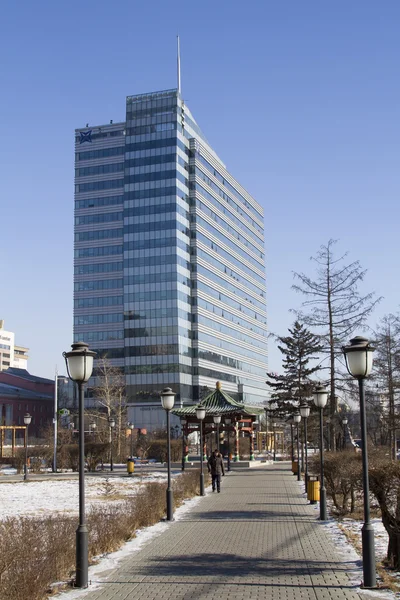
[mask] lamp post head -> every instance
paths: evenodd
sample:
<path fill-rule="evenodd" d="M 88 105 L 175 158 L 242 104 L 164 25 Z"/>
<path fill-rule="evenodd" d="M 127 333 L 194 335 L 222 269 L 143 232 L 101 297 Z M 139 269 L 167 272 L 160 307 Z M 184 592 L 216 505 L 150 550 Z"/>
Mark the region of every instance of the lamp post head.
<path fill-rule="evenodd" d="M 97 424 L 95 422 L 91 422 L 93 423 L 90 423 L 90 427 L 93 431 L 94 430 L 97 428 Z"/>
<path fill-rule="evenodd" d="M 373 353 L 375 348 L 371 346 L 368 339 L 361 336 L 357 336 L 350 340 L 350 344 L 341 348 L 345 356 L 346 364 L 347 369 L 350 375 L 357 379 L 363 379 L 371 373 L 373 361 Z"/>
<path fill-rule="evenodd" d="M 161 393 L 161 399 L 162 407 L 167 411 L 169 411 L 173 409 L 175 398 L 175 394 L 172 390 L 172 389 L 168 387 L 169 388 L 164 388 L 164 389 Z"/>
<path fill-rule="evenodd" d="M 206 410 L 204 406 L 200 405 L 196 408 L 196 415 L 197 419 L 201 421 L 204 420 L 204 419 L 206 415 Z"/>
<path fill-rule="evenodd" d="M 293 420 L 295 424 L 299 424 L 301 420 L 301 414 L 299 413 L 295 413 L 293 416 Z"/>
<path fill-rule="evenodd" d="M 88 381 L 93 371 L 93 361 L 97 354 L 89 349 L 88 343 L 80 342 L 72 343 L 72 350 L 68 352 L 64 352 L 63 356 L 65 359 L 68 375 L 70 379 L 77 383 L 84 383 Z"/>
<path fill-rule="evenodd" d="M 322 409 L 326 406 L 328 397 L 328 390 L 323 387 L 324 386 L 320 386 L 314 391 L 313 396 L 315 406 L 321 409 Z"/>
<path fill-rule="evenodd" d="M 305 419 L 307 419 L 309 417 L 310 413 L 310 406 L 309 408 L 308 404 L 305 403 L 300 406 L 300 415 Z"/>
<path fill-rule="evenodd" d="M 348 420 L 345 416 L 342 420 L 342 423 L 345 427 L 348 423 Z"/>
<path fill-rule="evenodd" d="M 232 421 L 233 420 L 229 417 L 226 417 L 225 420 L 225 424 L 227 425 L 231 425 Z"/>
<path fill-rule="evenodd" d="M 219 424 L 221 421 L 221 415 L 214 415 L 213 418 L 213 420 L 215 424 Z"/>
<path fill-rule="evenodd" d="M 110 417 L 108 421 L 109 423 L 110 428 L 114 428 L 116 424 L 115 419 L 111 417 Z"/>
<path fill-rule="evenodd" d="M 131 422 L 128 423 L 128 427 L 132 432 L 134 428 L 134 424 Z"/>
<path fill-rule="evenodd" d="M 27 412 L 24 416 L 24 424 L 28 426 L 31 422 L 32 416 L 28 413 Z"/>

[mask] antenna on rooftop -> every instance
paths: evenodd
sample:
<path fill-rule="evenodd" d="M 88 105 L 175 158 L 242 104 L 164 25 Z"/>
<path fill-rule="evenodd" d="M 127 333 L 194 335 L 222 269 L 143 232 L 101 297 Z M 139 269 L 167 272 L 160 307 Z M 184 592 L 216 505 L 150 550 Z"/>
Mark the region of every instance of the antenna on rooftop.
<path fill-rule="evenodd" d="M 181 94 L 181 78 L 180 59 L 180 39 L 178 34 L 177 39 L 177 77 L 178 93 Z"/>

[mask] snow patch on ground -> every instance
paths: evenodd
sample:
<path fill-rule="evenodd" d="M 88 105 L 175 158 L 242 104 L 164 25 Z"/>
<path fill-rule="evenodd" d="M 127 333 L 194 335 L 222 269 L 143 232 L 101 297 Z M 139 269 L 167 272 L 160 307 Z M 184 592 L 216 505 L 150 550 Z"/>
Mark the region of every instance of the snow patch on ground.
<path fill-rule="evenodd" d="M 78 515 L 79 507 L 79 484 L 77 479 L 69 480 L 51 480 L 5 483 L 0 485 L 0 519 L 19 516 L 37 518 L 43 515 L 53 514 Z M 120 502 L 123 497 L 136 494 L 141 485 L 151 482 L 162 482 L 166 480 L 167 474 L 162 472 L 153 472 L 148 474 L 142 473 L 131 478 L 114 476 L 108 477 L 85 477 L 85 501 L 87 510 L 96 505 L 105 502 Z"/>
<path fill-rule="evenodd" d="M 364 522 L 348 518 L 338 521 L 333 518 L 329 518 L 329 520 L 320 524 L 328 533 L 339 556 L 343 557 L 344 561 L 354 564 L 354 568 L 348 571 L 348 575 L 351 583 L 359 589 L 355 590 L 364 597 L 373 598 L 384 600 L 392 600 L 400 598 L 400 593 L 395 593 L 389 590 L 366 590 L 359 587 L 363 579 L 362 558 L 351 543 L 346 536 L 345 531 L 346 531 L 356 536 L 361 547 L 361 529 Z M 376 561 L 379 562 L 385 558 L 387 553 L 388 535 L 382 523 L 381 519 L 372 519 L 371 523 L 373 526 L 375 534 L 375 547 Z M 305 497 L 304 486 L 304 482 L 298 482 L 301 491 Z M 320 510 L 319 502 L 313 506 L 318 515 Z M 328 516 L 330 507 L 328 501 Z"/>
<path fill-rule="evenodd" d="M 146 544 L 154 538 L 160 535 L 173 524 L 169 522 L 160 522 L 160 523 L 136 532 L 136 537 L 122 546 L 118 551 L 99 558 L 98 564 L 89 567 L 89 582 L 93 581 L 87 589 L 78 589 L 62 592 L 51 597 L 57 600 L 75 600 L 84 597 L 87 593 L 97 589 L 106 581 L 111 571 L 117 568 L 123 559 L 139 551 Z M 185 501 L 183 505 L 175 510 L 174 517 L 175 521 L 180 520 L 197 505 L 202 498 L 199 496 Z M 207 488 L 207 493 L 211 488 Z"/>

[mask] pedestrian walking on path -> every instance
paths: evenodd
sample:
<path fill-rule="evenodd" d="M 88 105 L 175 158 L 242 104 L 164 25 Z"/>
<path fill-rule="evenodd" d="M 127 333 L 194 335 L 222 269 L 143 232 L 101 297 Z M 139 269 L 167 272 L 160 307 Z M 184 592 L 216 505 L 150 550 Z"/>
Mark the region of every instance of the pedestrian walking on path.
<path fill-rule="evenodd" d="M 213 493 L 217 488 L 217 492 L 220 493 L 221 483 L 221 477 L 225 475 L 223 460 L 222 455 L 218 452 L 219 451 L 215 449 L 208 461 L 208 470 L 212 477 L 212 489 Z"/>

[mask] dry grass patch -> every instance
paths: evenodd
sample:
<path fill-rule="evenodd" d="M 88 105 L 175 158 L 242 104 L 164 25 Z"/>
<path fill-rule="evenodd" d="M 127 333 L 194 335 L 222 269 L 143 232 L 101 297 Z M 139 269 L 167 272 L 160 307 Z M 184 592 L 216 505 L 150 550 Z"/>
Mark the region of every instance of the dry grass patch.
<path fill-rule="evenodd" d="M 75 534 L 78 523 L 77 517 L 61 516 L 32 519 L 25 517 L 10 518 L 0 522 L 0 538 L 2 542 L 2 550 L 0 554 L 0 600 L 45 600 L 51 592 L 54 582 L 72 580 L 75 568 Z M 104 503 L 92 508 L 87 517 L 89 536 L 89 561 L 93 563 L 97 557 L 116 550 L 125 542 L 135 536 L 137 530 L 157 523 L 165 516 L 166 500 L 166 483 L 146 482 L 130 496 L 123 496 L 120 502 L 112 504 L 107 501 L 115 498 L 112 482 L 103 482 L 104 494 Z M 199 493 L 199 471 L 190 470 L 173 480 L 175 506 L 179 506 L 185 500 Z"/>

